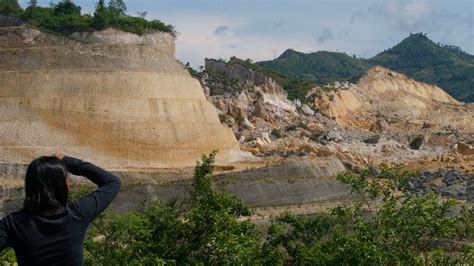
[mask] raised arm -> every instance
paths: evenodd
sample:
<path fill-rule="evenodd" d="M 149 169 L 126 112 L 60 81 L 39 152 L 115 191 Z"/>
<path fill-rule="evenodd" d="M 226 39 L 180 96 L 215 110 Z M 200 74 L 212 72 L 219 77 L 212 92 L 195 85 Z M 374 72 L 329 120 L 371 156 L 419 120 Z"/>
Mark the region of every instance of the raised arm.
<path fill-rule="evenodd" d="M 7 217 L 4 217 L 0 222 L 0 251 L 7 247 L 8 243 L 8 234 L 7 223 L 6 221 Z"/>
<path fill-rule="evenodd" d="M 111 173 L 93 164 L 74 158 L 65 156 L 61 159 L 65 164 L 69 172 L 75 175 L 84 176 L 96 184 L 99 188 L 88 195 L 72 203 L 71 207 L 75 209 L 84 219 L 91 221 L 104 211 L 117 195 L 120 189 L 121 183 L 120 179 Z"/>

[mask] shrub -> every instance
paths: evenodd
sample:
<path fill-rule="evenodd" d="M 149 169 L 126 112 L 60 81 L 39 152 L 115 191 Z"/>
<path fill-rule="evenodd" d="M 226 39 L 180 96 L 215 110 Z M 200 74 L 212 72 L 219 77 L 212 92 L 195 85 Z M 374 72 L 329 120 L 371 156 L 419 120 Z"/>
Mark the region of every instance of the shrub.
<path fill-rule="evenodd" d="M 87 14 L 81 15 L 81 7 L 77 5 L 71 0 L 63 0 L 50 8 L 37 6 L 36 1 L 32 1 L 29 6 L 24 12 L 19 6 L 16 0 L 0 0 L 0 14 L 5 15 L 20 17 L 26 20 L 29 24 L 57 34 L 67 35 L 76 32 L 80 32 L 96 30 L 102 30 L 108 27 L 112 27 L 121 30 L 141 35 L 151 32 L 160 31 L 169 33 L 175 37 L 178 35 L 173 25 L 166 24 L 158 20 L 149 21 L 141 17 L 126 16 L 126 4 L 121 0 L 114 0 L 110 1 L 107 7 L 104 0 L 100 0 L 97 4 L 93 16 Z"/>
<path fill-rule="evenodd" d="M 72 0 L 64 0 L 62 1 L 61 1 L 54 6 L 54 12 L 53 12 L 55 16 L 64 15 L 72 15 L 81 16 L 81 7 L 75 4 L 74 4 Z"/>
<path fill-rule="evenodd" d="M 297 126 L 295 125 L 289 125 L 286 127 L 286 131 L 295 131 L 297 128 Z"/>
<path fill-rule="evenodd" d="M 283 134 L 281 130 L 279 129 L 272 129 L 271 134 L 277 138 L 282 138 L 283 136 Z"/>
<path fill-rule="evenodd" d="M 41 23 L 41 27 L 49 31 L 64 34 L 70 34 L 75 32 L 88 31 L 92 30 L 91 26 L 92 18 L 91 16 L 79 16 L 74 14 L 68 15 L 62 14 L 64 15 L 53 16 L 48 18 Z"/>
<path fill-rule="evenodd" d="M 411 149 L 415 150 L 419 150 L 422 147 L 425 140 L 425 137 L 421 134 L 419 134 L 411 141 L 409 145 Z"/>
<path fill-rule="evenodd" d="M 313 132 L 309 138 L 313 141 L 317 142 L 318 141 L 321 139 L 321 135 L 322 136 L 326 133 L 324 132 Z"/>
<path fill-rule="evenodd" d="M 302 121 L 297 125 L 298 128 L 307 129 L 307 125 Z"/>
<path fill-rule="evenodd" d="M 260 250 L 263 244 L 253 224 L 239 221 L 238 217 L 250 215 L 250 210 L 242 201 L 234 196 L 224 192 L 220 192 L 212 190 L 212 177 L 216 152 L 212 152 L 209 156 L 203 156 L 202 162 L 197 165 L 194 172 L 189 209 L 181 212 L 158 203 L 154 204 L 142 213 L 115 214 L 106 214 L 96 221 L 90 231 L 85 245 L 86 249 L 86 263 L 96 265 L 117 265 L 169 263 L 170 264 L 212 264 L 216 265 L 241 264 L 251 264 L 261 262 Z M 97 236 L 102 236 L 103 240 L 97 241 Z"/>
<path fill-rule="evenodd" d="M 246 137 L 244 141 L 245 142 L 251 142 L 257 140 L 255 137 L 249 136 L 251 137 Z"/>
<path fill-rule="evenodd" d="M 368 180 L 368 170 L 359 175 L 341 174 L 337 178 L 351 187 L 353 192 L 362 198 L 363 204 L 358 204 L 354 207 L 340 206 L 329 211 L 314 215 L 298 216 L 286 213 L 273 221 L 267 240 L 267 245 L 284 250 L 283 254 L 287 254 L 286 263 L 302 265 L 395 265 L 437 265 L 472 264 L 474 260 L 473 248 L 461 242 L 472 238 L 474 231 L 474 217 L 472 207 L 462 206 L 463 212 L 457 216 L 450 215 L 450 208 L 460 204 L 452 200 L 441 200 L 435 194 L 419 197 L 407 191 L 408 182 L 414 175 L 398 167 L 383 170 L 381 175 L 384 180 Z"/>
<path fill-rule="evenodd" d="M 207 85 L 210 89 L 210 95 L 212 96 L 219 95 L 223 95 L 225 94 L 225 90 L 222 88 L 211 83 L 208 83 Z"/>
<path fill-rule="evenodd" d="M 91 265 L 239 265 L 472 265 L 474 261 L 474 248 L 466 244 L 474 237 L 474 213 L 473 208 L 448 199 L 440 199 L 434 193 L 420 197 L 409 192 L 407 188 L 414 174 L 399 167 L 383 169 L 379 179 L 369 179 L 369 171 L 364 171 L 361 175 L 339 174 L 338 180 L 348 185 L 362 201 L 354 206 L 342 205 L 321 213 L 309 215 L 297 215 L 286 213 L 272 220 L 265 239 L 258 232 L 253 224 L 240 218 L 251 214 L 249 208 L 239 199 L 225 192 L 216 191 L 211 187 L 216 152 L 203 156 L 202 162 L 196 166 L 192 183 L 190 201 L 185 209 L 180 210 L 157 203 L 151 204 L 145 211 L 122 214 L 106 213 L 94 221 L 85 241 L 85 263 Z M 14 263 L 15 259 L 11 248 L 3 251 L 0 257 L 4 262 Z M 451 208 L 457 206 L 461 207 L 460 215 L 451 215 Z M 86 190 L 77 192 L 80 196 Z"/>
<path fill-rule="evenodd" d="M 110 14 L 108 10 L 106 8 L 104 0 L 101 0 L 97 3 L 92 23 L 92 26 L 97 30 L 102 30 L 106 28 L 106 27 L 110 25 Z"/>
<path fill-rule="evenodd" d="M 17 0 L 0 0 L 0 15 L 12 16 L 21 17 L 23 13 L 23 9 L 19 5 Z"/>
<path fill-rule="evenodd" d="M 29 24 L 34 26 L 38 26 L 38 27 L 42 25 L 49 19 L 53 16 L 54 10 L 53 8 L 49 8 L 36 6 L 29 6 L 25 11 L 23 15 L 23 17 Z"/>

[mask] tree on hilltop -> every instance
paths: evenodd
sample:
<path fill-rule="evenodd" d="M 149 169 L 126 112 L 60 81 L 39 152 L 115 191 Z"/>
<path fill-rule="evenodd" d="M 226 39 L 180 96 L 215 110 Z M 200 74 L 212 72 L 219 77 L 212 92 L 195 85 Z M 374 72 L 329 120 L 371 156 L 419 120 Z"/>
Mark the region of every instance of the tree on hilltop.
<path fill-rule="evenodd" d="M 126 5 L 123 0 L 110 0 L 108 4 L 108 10 L 110 15 L 115 18 L 119 17 L 127 15 L 126 14 L 127 9 Z"/>
<path fill-rule="evenodd" d="M 64 0 L 55 5 L 54 10 L 54 15 L 76 15 L 80 16 L 81 14 L 81 7 L 75 4 L 74 3 L 72 0 Z"/>
<path fill-rule="evenodd" d="M 100 30 L 104 29 L 108 26 L 109 22 L 109 14 L 104 0 L 99 0 L 99 2 L 97 3 L 95 11 L 93 20 L 93 24 L 94 28 Z"/>
<path fill-rule="evenodd" d="M 38 6 L 38 4 L 37 0 L 30 0 L 28 4 L 28 7 L 32 7 L 33 8 Z"/>
<path fill-rule="evenodd" d="M 0 14 L 2 15 L 13 16 L 17 16 L 21 15 L 23 11 L 19 4 L 17 0 L 0 0 Z"/>

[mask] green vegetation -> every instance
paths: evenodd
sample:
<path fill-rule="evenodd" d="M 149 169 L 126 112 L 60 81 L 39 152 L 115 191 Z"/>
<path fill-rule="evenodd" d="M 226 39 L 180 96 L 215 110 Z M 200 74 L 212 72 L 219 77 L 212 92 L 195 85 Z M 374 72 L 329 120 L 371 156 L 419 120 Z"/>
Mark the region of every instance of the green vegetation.
<path fill-rule="evenodd" d="M 272 135 L 278 139 L 282 138 L 283 136 L 284 138 L 284 135 L 281 130 L 282 129 L 272 129 L 271 134 Z"/>
<path fill-rule="evenodd" d="M 0 0 L 0 15 L 13 16 L 19 16 L 21 15 L 23 11 L 18 3 L 18 1 L 16 0 Z"/>
<path fill-rule="evenodd" d="M 327 52 L 323 51 L 309 54 L 301 53 L 290 49 L 284 52 L 279 58 L 269 61 L 257 62 L 258 66 L 280 73 L 292 80 L 299 82 L 311 82 L 319 85 L 323 85 L 337 81 L 343 81 L 356 82 L 371 66 L 380 65 L 407 75 L 415 80 L 438 85 L 454 97 L 463 101 L 474 102 L 474 92 L 472 88 L 474 83 L 474 56 L 466 53 L 457 47 L 437 44 L 428 39 L 424 33 L 410 34 L 410 36 L 392 48 L 383 52 L 372 58 L 366 60 L 348 56 L 343 53 Z M 295 86 L 299 89 L 290 86 L 285 88 L 292 97 L 301 99 L 305 91 L 304 86 Z"/>
<path fill-rule="evenodd" d="M 462 240 L 473 236 L 473 209 L 464 208 L 460 216 L 449 216 L 450 208 L 458 204 L 452 200 L 440 200 L 433 193 L 419 198 L 405 190 L 412 174 L 397 168 L 383 170 L 382 176 L 386 179 L 384 183 L 368 180 L 368 171 L 356 176 L 342 173 L 337 179 L 350 185 L 353 191 L 362 197 L 365 206 L 360 204 L 353 207 L 341 206 L 322 214 L 307 216 L 284 215 L 276 219 L 271 226 L 266 244 L 286 251 L 287 263 L 298 265 L 439 265 L 472 264 L 474 260 L 473 248 L 461 244 Z M 402 197 L 399 192 L 405 192 Z"/>
<path fill-rule="evenodd" d="M 210 95 L 213 96 L 219 95 L 223 95 L 225 94 L 225 90 L 222 88 L 213 84 L 207 84 L 208 88 L 209 86 L 210 91 Z"/>
<path fill-rule="evenodd" d="M 238 57 L 231 57 L 227 64 L 230 66 L 234 64 L 239 64 L 255 71 L 258 72 L 265 74 L 265 75 L 270 77 L 276 81 L 282 86 L 285 86 L 289 81 L 286 76 L 280 74 L 268 68 L 265 68 L 253 63 L 250 59 L 245 60 L 237 58 Z"/>
<path fill-rule="evenodd" d="M 126 15 L 127 8 L 123 0 L 110 0 L 107 6 L 104 0 L 99 0 L 93 15 L 87 14 L 81 14 L 81 7 L 77 5 L 71 0 L 63 0 L 50 7 L 39 7 L 36 0 L 30 1 L 28 7 L 24 10 L 19 6 L 17 0 L 0 0 L 0 15 L 14 16 L 23 19 L 26 23 L 52 33 L 63 35 L 68 35 L 74 32 L 81 32 L 97 30 L 102 30 L 109 27 L 142 35 L 151 32 L 158 31 L 167 32 L 176 37 L 177 33 L 173 25 L 169 25 L 165 24 L 159 20 L 153 20 L 149 21 L 142 17 L 137 17 Z"/>
<path fill-rule="evenodd" d="M 260 229 L 244 218 L 251 214 L 249 208 L 239 199 L 225 192 L 219 192 L 212 189 L 212 177 L 214 166 L 215 152 L 207 156 L 203 156 L 202 161 L 195 169 L 191 192 L 190 202 L 178 208 L 173 208 L 157 203 L 149 204 L 145 211 L 122 214 L 106 213 L 94 221 L 85 241 L 85 260 L 87 265 L 254 265 L 472 265 L 474 261 L 474 248 L 472 244 L 474 233 L 474 213 L 472 208 L 452 200 L 441 199 L 434 194 L 418 196 L 406 190 L 409 182 L 415 175 L 398 167 L 384 169 L 378 179 L 370 178 L 368 170 L 357 176 L 345 173 L 338 176 L 338 180 L 349 185 L 362 201 L 354 206 L 340 206 L 321 213 L 310 215 L 297 215 L 286 213 L 269 221 L 269 227 Z M 2 253 L 0 259 L 7 263 L 16 261 L 10 248 Z M 459 215 L 452 215 L 452 210 L 461 209 Z"/>
<path fill-rule="evenodd" d="M 85 245 L 86 251 L 86 264 L 99 265 L 131 265 L 180 264 L 195 265 L 200 264 L 211 265 L 250 264 L 254 261 L 264 260 L 259 253 L 263 243 L 259 240 L 255 226 L 248 222 L 242 222 L 237 219 L 243 216 L 247 216 L 251 213 L 241 200 L 229 194 L 212 190 L 212 175 L 215 152 L 208 156 L 204 156 L 202 163 L 197 166 L 195 170 L 191 193 L 191 202 L 188 210 L 181 212 L 175 209 L 158 204 L 153 205 L 142 213 L 133 213 L 122 215 L 113 214 L 106 215 L 94 224 L 94 228 L 90 231 L 88 240 Z M 105 235 L 105 241 L 93 241 L 94 237 Z"/>
<path fill-rule="evenodd" d="M 302 80 L 295 77 L 288 77 L 279 73 L 277 69 L 274 70 L 270 68 L 260 65 L 260 63 L 254 64 L 250 59 L 244 60 L 240 59 L 236 57 L 231 57 L 228 63 L 226 63 L 230 65 L 235 64 L 239 64 L 244 66 L 257 72 L 262 73 L 270 77 L 278 83 L 287 92 L 289 100 L 299 99 L 306 102 L 305 96 L 308 90 L 312 88 L 316 85 L 313 81 L 307 80 Z"/>
<path fill-rule="evenodd" d="M 306 101 L 305 96 L 308 90 L 316 86 L 314 82 L 306 80 L 291 79 L 268 68 L 263 67 L 258 64 L 253 63 L 250 59 L 245 60 L 235 57 L 231 57 L 227 64 L 230 66 L 234 64 L 238 64 L 243 66 L 256 72 L 259 72 L 271 78 L 277 82 L 287 92 L 289 100 L 299 99 L 304 102 Z M 217 74 L 209 70 L 206 70 L 209 75 L 210 76 L 218 81 L 223 85 L 230 85 L 237 89 L 241 86 L 234 81 L 228 79 Z M 224 89 L 220 89 L 216 86 L 212 84 L 208 84 L 211 90 L 211 95 L 220 95 L 224 93 Z M 261 100 L 257 92 L 257 101 Z"/>
<path fill-rule="evenodd" d="M 438 85 L 454 97 L 467 102 L 474 102 L 474 92 L 473 88 L 474 80 L 474 56 L 463 52 L 460 48 L 453 46 L 444 46 L 433 42 L 422 32 L 417 34 L 412 34 L 407 38 L 392 48 L 366 61 L 373 65 L 380 65 L 405 74 L 417 80 Z"/>
<path fill-rule="evenodd" d="M 324 51 L 308 54 L 301 53 L 291 49 L 287 49 L 277 60 L 258 62 L 257 64 L 263 67 L 268 68 L 283 74 L 295 80 L 304 80 L 313 82 L 322 85 L 336 81 L 346 81 L 355 82 L 371 67 L 362 60 L 351 57 L 343 53 L 329 52 Z"/>
<path fill-rule="evenodd" d="M 287 92 L 289 100 L 300 99 L 303 103 L 307 101 L 305 97 L 308 91 L 316 86 L 316 85 L 313 81 L 305 80 L 292 80 L 282 88 Z"/>
<path fill-rule="evenodd" d="M 425 137 L 421 134 L 419 134 L 411 141 L 409 145 L 411 149 L 415 150 L 419 150 L 423 144 L 425 139 Z"/>
<path fill-rule="evenodd" d="M 321 140 L 321 137 L 327 132 L 318 131 L 316 132 L 312 132 L 311 136 L 308 138 L 311 139 L 313 141 L 317 142 Z"/>

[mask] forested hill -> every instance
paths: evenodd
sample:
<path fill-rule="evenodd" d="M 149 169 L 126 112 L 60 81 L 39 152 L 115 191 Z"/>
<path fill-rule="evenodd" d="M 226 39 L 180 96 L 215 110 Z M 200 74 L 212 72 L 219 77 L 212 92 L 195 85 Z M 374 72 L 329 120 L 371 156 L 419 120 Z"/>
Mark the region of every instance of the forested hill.
<path fill-rule="evenodd" d="M 370 66 L 363 60 L 354 58 L 342 53 L 322 51 L 314 53 L 306 54 L 288 48 L 281 56 L 274 60 L 259 62 L 257 64 L 263 67 L 268 68 L 281 73 L 292 79 L 297 79 L 310 80 L 318 84 L 324 84 L 333 82 L 337 80 L 341 81 L 345 80 L 353 82 L 357 81 L 361 76 Z"/>
<path fill-rule="evenodd" d="M 474 56 L 463 52 L 460 48 L 453 46 L 445 46 L 437 44 L 432 41 L 422 33 L 413 34 L 392 48 L 366 61 L 372 65 L 381 65 L 405 74 L 417 80 L 438 85 L 454 97 L 467 102 L 474 102 Z"/>
<path fill-rule="evenodd" d="M 301 79 L 310 80 L 318 84 L 323 84 L 338 81 L 356 81 L 369 68 L 375 65 L 380 65 L 404 74 L 419 81 L 438 85 L 457 99 L 468 102 L 474 102 L 474 56 L 466 53 L 457 47 L 437 44 L 430 40 L 424 33 L 412 34 L 395 46 L 369 59 L 360 59 L 349 56 L 344 53 L 326 52 L 319 52 L 307 54 L 288 50 L 275 60 L 258 62 L 258 65 L 274 70 L 292 79 Z"/>

